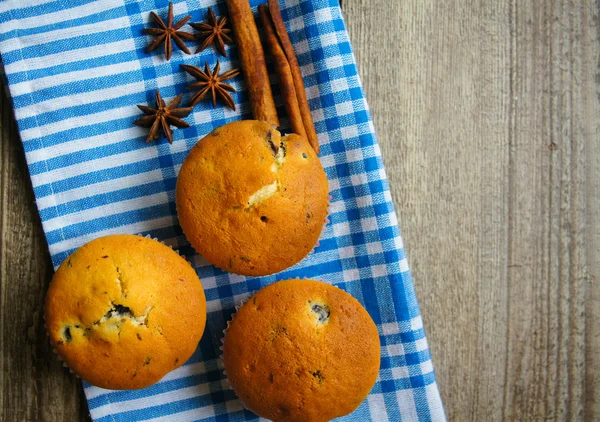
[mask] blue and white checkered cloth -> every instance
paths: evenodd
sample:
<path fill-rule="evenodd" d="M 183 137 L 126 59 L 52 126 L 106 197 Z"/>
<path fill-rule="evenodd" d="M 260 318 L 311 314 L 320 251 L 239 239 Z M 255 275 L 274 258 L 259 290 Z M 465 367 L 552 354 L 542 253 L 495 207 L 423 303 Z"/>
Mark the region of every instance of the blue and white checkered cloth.
<path fill-rule="evenodd" d="M 201 103 L 187 119 L 192 127 L 175 131 L 172 146 L 163 139 L 146 145 L 147 131 L 131 124 L 141 114 L 135 104 L 152 103 L 156 87 L 167 100 L 184 91 L 191 78 L 179 68 L 181 63 L 202 66 L 207 60 L 212 68 L 218 58 L 212 47 L 199 54 L 187 55 L 176 49 L 170 62 L 165 61 L 161 49 L 151 54 L 143 53 L 149 39 L 140 32 L 150 21 L 149 12 L 154 10 L 166 18 L 168 0 L 6 0 L 0 3 L 0 51 L 41 219 L 55 267 L 77 248 L 96 237 L 113 233 L 144 233 L 162 240 L 183 252 L 196 268 L 207 294 L 208 322 L 203 338 L 193 358 L 155 385 L 139 391 L 111 391 L 84 385 L 90 412 L 94 421 L 164 420 L 173 421 L 204 420 L 229 421 L 254 420 L 258 417 L 247 411 L 226 384 L 219 359 L 222 331 L 237 305 L 251 293 L 276 280 L 297 277 L 319 278 L 349 292 L 364 305 L 378 326 L 382 346 L 381 373 L 370 395 L 354 413 L 342 419 L 350 421 L 439 421 L 445 419 L 420 314 L 378 146 L 348 36 L 337 0 L 282 0 L 282 13 L 300 62 L 311 109 L 322 148 L 321 159 L 329 180 L 331 200 L 330 221 L 318 248 L 303 262 L 275 276 L 250 278 L 229 274 L 210 265 L 193 251 L 178 225 L 174 191 L 177 174 L 187 153 L 201 136 L 230 121 L 251 118 L 244 82 L 239 77 L 232 81 L 237 112 L 219 106 L 215 111 L 209 101 Z M 174 2 L 175 20 L 191 13 L 193 21 L 204 21 L 208 6 L 220 16 L 227 12 L 223 0 L 180 0 Z M 239 66 L 237 46 L 227 46 L 228 59 L 222 61 L 223 71 Z M 282 110 L 278 87 L 273 86 L 277 104 Z M 251 1 L 253 8 L 262 1 Z"/>

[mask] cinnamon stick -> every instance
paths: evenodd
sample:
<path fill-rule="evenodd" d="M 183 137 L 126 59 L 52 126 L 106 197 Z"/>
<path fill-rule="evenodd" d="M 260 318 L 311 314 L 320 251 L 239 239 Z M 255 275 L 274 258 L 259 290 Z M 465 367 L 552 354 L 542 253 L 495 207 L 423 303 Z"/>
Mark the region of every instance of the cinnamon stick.
<path fill-rule="evenodd" d="M 290 40 L 280 11 L 278 0 L 268 0 L 268 5 L 272 21 L 280 42 L 282 48 L 286 56 L 291 72 L 295 88 L 297 101 L 300 109 L 300 112 L 308 141 L 313 147 L 317 154 L 319 153 L 319 144 L 306 94 L 301 72 L 293 46 Z"/>
<path fill-rule="evenodd" d="M 229 15 L 238 47 L 241 65 L 249 94 L 252 112 L 254 119 L 266 122 L 276 127 L 280 125 L 265 63 L 265 57 L 252 11 L 248 0 L 226 0 L 229 11 Z"/>
<path fill-rule="evenodd" d="M 283 100 L 284 106 L 288 116 L 291 128 L 294 132 L 308 140 L 300 109 L 291 69 L 286 56 L 279 42 L 267 5 L 259 5 L 258 9 L 264 32 L 265 42 L 273 59 L 279 86 Z"/>

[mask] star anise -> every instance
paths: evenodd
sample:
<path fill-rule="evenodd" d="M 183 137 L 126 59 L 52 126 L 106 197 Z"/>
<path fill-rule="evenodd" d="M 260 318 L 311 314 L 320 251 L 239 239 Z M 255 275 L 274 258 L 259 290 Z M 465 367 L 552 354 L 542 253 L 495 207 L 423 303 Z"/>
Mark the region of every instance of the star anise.
<path fill-rule="evenodd" d="M 232 92 L 236 91 L 233 87 L 222 82 L 236 76 L 240 73 L 239 69 L 233 69 L 224 73 L 219 76 L 220 67 L 220 63 L 218 59 L 216 65 L 212 73 L 206 61 L 204 71 L 194 66 L 181 64 L 182 68 L 199 81 L 188 86 L 187 89 L 192 90 L 201 89 L 193 97 L 191 103 L 191 108 L 197 104 L 211 91 L 213 108 L 216 108 L 217 94 L 231 109 L 236 110 L 235 104 L 231 96 L 227 91 Z"/>
<path fill-rule="evenodd" d="M 158 48 L 161 43 L 164 43 L 164 51 L 166 60 L 170 60 L 172 53 L 172 44 L 171 39 L 182 50 L 188 54 L 192 54 L 181 38 L 191 41 L 195 40 L 193 34 L 181 31 L 178 30 L 185 25 L 191 17 L 190 15 L 183 18 L 173 25 L 173 5 L 170 1 L 168 12 L 168 20 L 167 25 L 155 12 L 151 12 L 151 15 L 160 28 L 147 28 L 143 29 L 143 33 L 146 34 L 154 35 L 155 39 L 146 47 L 146 54 Z"/>
<path fill-rule="evenodd" d="M 151 129 L 145 142 L 149 142 L 158 138 L 161 129 L 171 145 L 173 142 L 173 137 L 170 125 L 176 126 L 178 128 L 186 128 L 191 125 L 181 119 L 188 116 L 192 110 L 192 107 L 178 108 L 182 98 L 183 94 L 178 95 L 166 106 L 157 88 L 156 95 L 156 109 L 142 105 L 137 105 L 146 115 L 140 118 L 134 122 L 135 125 Z"/>
<path fill-rule="evenodd" d="M 197 48 L 196 53 L 201 52 L 214 42 L 215 48 L 222 56 L 226 57 L 225 43 L 229 44 L 233 43 L 232 39 L 227 34 L 231 32 L 231 29 L 223 27 L 227 24 L 227 17 L 223 16 L 217 21 L 216 16 L 210 7 L 208 10 L 208 23 L 190 23 L 190 26 L 200 31 L 200 32 L 194 35 L 198 39 L 205 38 L 201 45 Z"/>

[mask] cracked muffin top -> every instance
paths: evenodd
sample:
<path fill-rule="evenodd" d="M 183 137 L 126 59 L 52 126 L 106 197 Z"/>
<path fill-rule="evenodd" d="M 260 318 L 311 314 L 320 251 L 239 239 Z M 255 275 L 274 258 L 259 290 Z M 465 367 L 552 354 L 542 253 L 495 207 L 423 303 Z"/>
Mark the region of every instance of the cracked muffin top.
<path fill-rule="evenodd" d="M 52 280 L 46 297 L 45 314 L 46 325 L 52 343 L 59 355 L 72 370 L 84 380 L 99 387 L 111 389 L 136 389 L 146 387 L 159 381 L 165 374 L 186 362 L 195 350 L 204 330 L 206 318 L 206 302 L 204 292 L 197 274 L 187 261 L 170 248 L 152 239 L 131 235 L 112 235 L 96 239 L 79 248 L 60 265 Z"/>
<path fill-rule="evenodd" d="M 276 421 L 297 422 L 323 422 L 348 414 L 357 408 L 367 396 L 376 381 L 380 360 L 380 345 L 377 327 L 363 306 L 349 294 L 324 282 L 297 279 L 276 282 L 262 289 L 241 306 L 227 328 L 223 349 L 226 374 L 231 386 L 247 408 L 260 416 Z"/>
<path fill-rule="evenodd" d="M 176 198 L 179 220 L 185 234 L 192 246 L 212 264 L 233 273 L 256 276 L 276 273 L 299 262 L 315 247 L 327 217 L 328 199 L 328 187 L 327 178 L 317 155 L 305 139 L 295 134 L 283 137 L 267 123 L 247 120 L 227 124 L 215 130 L 197 143 L 185 159 L 177 181 Z"/>

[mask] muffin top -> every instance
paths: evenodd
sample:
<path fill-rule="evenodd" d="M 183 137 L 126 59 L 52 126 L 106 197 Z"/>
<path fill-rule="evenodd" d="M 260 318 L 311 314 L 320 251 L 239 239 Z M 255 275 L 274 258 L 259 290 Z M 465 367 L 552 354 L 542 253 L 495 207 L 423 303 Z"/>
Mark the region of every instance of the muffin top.
<path fill-rule="evenodd" d="M 177 209 L 180 223 L 186 236 L 195 249 L 214 265 L 233 273 L 256 276 L 276 273 L 299 262 L 315 247 L 327 217 L 328 199 L 327 177 L 315 152 L 305 139 L 296 135 L 281 137 L 280 133 L 265 122 L 247 120 L 227 124 L 215 130 L 197 143 L 186 158 L 178 177 L 176 192 Z"/>
<path fill-rule="evenodd" d="M 226 374 L 232 387 L 248 409 L 263 417 L 276 421 L 300 421 L 305 422 L 326 421 L 348 414 L 358 407 L 369 393 L 378 375 L 380 358 L 380 345 L 376 325 L 359 302 L 346 292 L 323 282 L 299 279 L 276 282 L 261 290 L 248 300 L 236 313 L 226 332 L 223 350 Z"/>
<path fill-rule="evenodd" d="M 206 320 L 206 301 L 202 286 L 196 273 L 189 263 L 169 247 L 151 239 L 132 235 L 112 235 L 93 240 L 77 250 L 62 263 L 53 277 L 46 297 L 45 318 L 51 342 L 65 363 L 82 379 L 97 386 L 112 389 L 136 389 L 146 387 L 158 381 L 168 372 L 180 366 L 193 354 L 202 335 Z"/>

